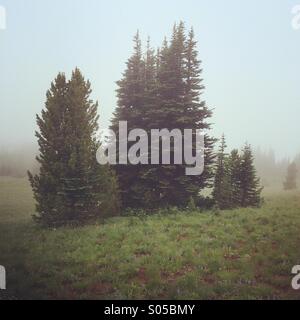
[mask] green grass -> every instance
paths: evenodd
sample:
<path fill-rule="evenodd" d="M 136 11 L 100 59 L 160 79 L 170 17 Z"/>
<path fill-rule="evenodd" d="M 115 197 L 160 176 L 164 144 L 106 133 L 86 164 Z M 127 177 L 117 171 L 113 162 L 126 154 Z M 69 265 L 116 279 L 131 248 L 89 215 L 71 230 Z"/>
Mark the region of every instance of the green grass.
<path fill-rule="evenodd" d="M 54 230 L 44 230 L 35 225 L 30 218 L 35 209 L 30 188 L 26 179 L 0 178 L 0 264 L 6 266 L 7 276 L 7 291 L 0 291 L 1 298 L 42 299 L 154 299 L 300 299 L 300 291 L 294 291 L 291 287 L 291 268 L 300 262 L 300 193 L 267 193 L 264 206 L 260 209 L 242 209 L 229 211 L 199 212 L 182 213 L 175 211 L 167 215 L 156 215 L 145 217 L 121 217 L 109 219 L 104 223 L 77 228 L 62 228 Z"/>

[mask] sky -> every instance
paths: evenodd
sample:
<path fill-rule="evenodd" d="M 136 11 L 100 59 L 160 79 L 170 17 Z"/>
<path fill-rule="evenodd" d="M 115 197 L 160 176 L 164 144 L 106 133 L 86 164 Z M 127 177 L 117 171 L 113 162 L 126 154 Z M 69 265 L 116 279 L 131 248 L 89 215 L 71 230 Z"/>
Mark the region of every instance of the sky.
<path fill-rule="evenodd" d="M 169 0 L 118 0 L 103 1 L 97 0 L 0 0 L 0 7 L 5 8 L 6 16 L 6 29 L 0 30 L 0 147 L 18 147 L 35 141 L 34 132 L 36 128 L 35 114 L 40 113 L 44 105 L 46 92 L 58 72 L 65 72 L 68 77 L 76 65 L 91 82 L 93 91 L 92 98 L 99 101 L 100 124 L 101 128 L 107 128 L 116 104 L 116 81 L 120 79 L 125 67 L 125 63 L 132 51 L 132 39 L 138 28 L 144 43 L 149 35 L 153 48 L 160 46 L 165 36 L 170 36 L 174 22 L 184 21 L 188 29 L 193 25 L 198 43 L 199 56 L 202 62 L 204 84 L 206 88 L 202 97 L 213 111 L 212 126 L 212 134 L 218 138 L 224 132 L 230 148 L 242 146 L 245 141 L 265 149 L 273 148 L 278 158 L 291 157 L 300 152 L 300 91 L 299 87 L 300 69 L 300 30 L 292 28 L 292 9 L 300 0 L 253 0 L 249 1 L 231 0 L 187 0 L 183 1 Z"/>

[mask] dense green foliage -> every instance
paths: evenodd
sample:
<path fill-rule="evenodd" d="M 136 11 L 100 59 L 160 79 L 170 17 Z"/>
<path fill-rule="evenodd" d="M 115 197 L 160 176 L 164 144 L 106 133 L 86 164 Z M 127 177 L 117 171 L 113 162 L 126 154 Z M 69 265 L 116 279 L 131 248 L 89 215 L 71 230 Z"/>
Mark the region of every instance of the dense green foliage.
<path fill-rule="evenodd" d="M 259 179 L 257 177 L 256 171 L 253 163 L 254 161 L 250 145 L 246 144 L 243 149 L 241 156 L 236 149 L 232 150 L 229 156 L 225 153 L 226 145 L 224 134 L 221 140 L 221 143 L 217 157 L 217 163 L 214 183 L 213 196 L 215 202 L 220 209 L 225 209 L 241 207 L 259 206 L 261 203 L 261 199 L 260 195 L 262 190 Z"/>
<path fill-rule="evenodd" d="M 221 141 L 220 147 L 217 156 L 217 160 L 215 176 L 214 182 L 213 197 L 217 205 L 220 209 L 224 209 L 230 207 L 231 203 L 231 195 L 230 176 L 228 158 L 225 152 L 226 147 L 225 138 L 223 134 Z"/>
<path fill-rule="evenodd" d="M 113 169 L 107 165 L 99 165 L 96 160 L 96 153 L 101 144 L 97 138 L 98 125 L 97 104 L 90 99 L 91 90 L 89 81 L 86 81 L 78 69 L 73 72 L 71 79 L 67 81 L 65 75 L 60 73 L 52 84 L 47 96 L 45 108 L 37 119 L 39 130 L 36 134 L 39 146 L 39 169 L 37 174 L 28 173 L 37 205 L 35 218 L 44 225 L 55 226 L 71 223 L 76 224 L 97 218 L 118 213 L 119 207 L 150 210 L 175 206 L 180 208 L 209 207 L 214 200 L 220 209 L 253 206 L 260 205 L 260 194 L 259 181 L 256 176 L 251 148 L 246 144 L 241 155 L 234 149 L 229 156 L 225 152 L 226 145 L 223 137 L 217 160 L 213 150 L 215 139 L 208 135 L 210 127 L 209 120 L 212 114 L 201 97 L 204 88 L 201 76 L 201 62 L 198 57 L 193 29 L 186 34 L 185 25 L 181 22 L 174 26 L 172 36 L 169 42 L 165 39 L 161 48 L 156 53 L 152 48 L 148 39 L 146 53 L 142 49 L 142 45 L 138 32 L 134 38 L 134 52 L 128 60 L 122 79 L 117 82 L 118 87 L 117 92 L 118 104 L 110 127 L 116 135 L 117 162 Z M 126 137 L 119 135 L 119 121 L 127 121 L 127 132 L 136 129 L 143 129 L 149 138 L 153 129 L 158 130 L 168 129 L 169 134 L 174 128 L 181 133 L 181 144 L 185 150 L 184 129 L 192 130 L 193 138 L 191 145 L 192 157 L 199 151 L 196 147 L 196 133 L 201 130 L 204 135 L 204 170 L 202 174 L 188 176 L 185 169 L 192 165 L 187 163 L 185 155 L 181 154 L 181 161 L 175 161 L 175 139 L 170 139 L 170 146 L 166 147 L 161 136 L 159 142 L 159 160 L 156 165 L 150 161 L 153 145 L 149 140 L 145 164 L 142 160 L 141 150 L 135 150 L 141 161 L 133 164 L 126 158 L 124 163 L 120 162 L 119 142 Z M 203 198 L 201 192 L 212 187 L 214 181 L 213 198 Z M 170 149 L 170 164 L 162 164 L 164 149 Z M 134 147 L 135 140 L 127 143 L 127 152 Z"/>
<path fill-rule="evenodd" d="M 112 121 L 111 129 L 117 133 L 119 121 L 128 121 L 128 130 L 142 127 L 148 134 L 151 129 L 179 129 L 183 133 L 183 129 L 192 129 L 195 135 L 196 129 L 208 130 L 210 126 L 207 121 L 211 116 L 211 112 L 200 98 L 203 89 L 200 64 L 196 47 L 193 30 L 186 36 L 184 26 L 182 22 L 174 26 L 172 37 L 169 44 L 166 39 L 156 55 L 148 42 L 146 53 L 142 55 L 141 42 L 137 33 L 134 39 L 134 53 L 129 59 L 123 77 L 118 83 L 118 105 Z M 213 149 L 214 139 L 205 134 L 205 169 L 203 175 L 193 176 L 184 175 L 186 164 L 180 165 L 174 162 L 174 142 L 170 145 L 171 165 L 134 165 L 130 164 L 124 165 L 117 165 L 116 169 L 120 185 L 123 207 L 142 207 L 147 208 L 171 206 L 185 206 L 191 198 L 198 198 L 201 190 L 211 185 L 213 174 Z M 118 141 L 123 138 L 117 136 Z M 149 155 L 151 152 L 151 147 L 149 147 Z M 195 142 L 192 149 L 195 150 Z"/>
<path fill-rule="evenodd" d="M 255 206 L 259 206 L 261 202 L 260 196 L 262 189 L 260 186 L 260 182 L 258 176 L 257 178 L 256 171 L 254 165 L 254 160 L 251 148 L 249 144 L 246 144 L 242 151 L 241 162 L 240 181 L 241 199 L 241 203 L 240 201 L 242 207 Z"/>
<path fill-rule="evenodd" d="M 39 174 L 33 175 L 29 172 L 29 177 L 37 204 L 36 209 L 38 214 L 35 218 L 44 225 L 59 225 L 67 223 L 76 223 L 81 222 L 110 213 L 116 212 L 118 208 L 117 190 L 116 181 L 109 168 L 97 165 L 96 156 L 96 151 L 100 144 L 96 137 L 98 126 L 97 103 L 93 103 L 90 97 L 91 90 L 89 81 L 85 81 L 79 70 L 77 68 L 72 74 L 71 81 L 66 81 L 65 75 L 60 73 L 51 85 L 51 89 L 47 93 L 47 101 L 41 115 L 36 117 L 39 130 L 36 134 L 38 141 L 40 154 L 37 159 L 40 164 Z"/>

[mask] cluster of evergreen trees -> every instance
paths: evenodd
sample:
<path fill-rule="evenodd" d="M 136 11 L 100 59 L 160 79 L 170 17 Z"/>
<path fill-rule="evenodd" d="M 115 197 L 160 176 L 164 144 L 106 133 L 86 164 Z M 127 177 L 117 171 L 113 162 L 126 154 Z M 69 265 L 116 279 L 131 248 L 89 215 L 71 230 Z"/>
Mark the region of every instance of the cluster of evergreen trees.
<path fill-rule="evenodd" d="M 213 175 L 213 165 L 214 161 L 213 146 L 215 140 L 206 133 L 210 127 L 208 120 L 212 114 L 200 97 L 204 88 L 202 84 L 200 62 L 197 52 L 193 29 L 186 35 L 184 24 L 182 22 L 173 27 L 173 33 L 170 41 L 164 40 L 161 48 L 156 53 L 151 47 L 148 40 L 146 52 L 142 53 L 142 47 L 138 32 L 134 39 L 134 52 L 127 62 L 127 67 L 121 80 L 117 82 L 118 86 L 117 94 L 118 98 L 118 105 L 112 121 L 111 129 L 117 134 L 119 121 L 128 121 L 128 130 L 142 128 L 149 133 L 151 129 L 180 129 L 183 133 L 183 129 L 199 129 L 206 130 L 205 143 L 205 165 L 204 174 L 197 176 L 185 176 L 185 165 L 117 165 L 116 170 L 119 182 L 122 203 L 124 207 L 135 207 L 150 208 L 174 205 L 179 206 L 185 206 L 191 198 L 198 198 L 200 190 L 211 186 Z M 171 160 L 175 147 L 171 145 Z"/>
<path fill-rule="evenodd" d="M 182 22 L 175 26 L 170 41 L 165 40 L 162 46 L 157 52 L 152 49 L 148 40 L 146 52 L 142 51 L 141 41 L 138 34 L 134 37 L 134 52 L 127 62 L 127 66 L 117 90 L 118 104 L 112 120 L 111 128 L 115 133 L 118 140 L 123 138 L 118 135 L 119 121 L 127 121 L 128 130 L 140 128 L 149 133 L 151 129 L 180 129 L 182 133 L 187 129 L 192 129 L 194 134 L 198 128 L 205 131 L 204 147 L 205 161 L 204 171 L 201 175 L 189 176 L 185 174 L 186 164 L 154 165 L 137 164 L 117 165 L 113 167 L 98 164 L 96 160 L 96 152 L 100 145 L 97 135 L 99 118 L 97 112 L 98 104 L 93 102 L 90 97 L 91 92 L 90 83 L 86 81 L 78 69 L 75 69 L 69 82 L 61 72 L 52 84 L 47 96 L 45 108 L 37 119 L 39 129 L 36 133 L 39 146 L 39 155 L 37 159 L 40 165 L 39 173 L 34 175 L 28 172 L 37 205 L 37 220 L 45 225 L 54 226 L 70 223 L 79 223 L 98 217 L 117 214 L 120 208 L 143 208 L 150 209 L 169 206 L 187 207 L 191 204 L 199 206 L 203 205 L 200 193 L 203 189 L 214 186 L 213 199 L 221 209 L 239 206 L 257 206 L 260 201 L 260 193 L 259 182 L 256 176 L 251 149 L 246 145 L 241 156 L 236 149 L 228 156 L 225 152 L 225 139 L 223 138 L 217 158 L 213 150 L 215 141 L 208 133 L 210 128 L 209 119 L 212 114 L 200 97 L 203 90 L 200 62 L 196 48 L 193 29 L 187 35 Z M 171 146 L 171 160 L 174 149 L 174 142 Z M 150 142 L 148 156 L 152 153 Z"/>
<path fill-rule="evenodd" d="M 226 152 L 226 144 L 224 135 L 223 134 L 217 158 L 217 162 L 213 193 L 213 197 L 216 204 L 220 209 L 226 209 L 240 207 L 259 206 L 261 201 L 260 195 L 262 190 L 259 180 L 256 175 L 256 171 L 253 162 L 253 157 L 251 148 L 249 144 L 245 144 L 241 156 L 237 149 L 232 150 L 229 156 Z"/>

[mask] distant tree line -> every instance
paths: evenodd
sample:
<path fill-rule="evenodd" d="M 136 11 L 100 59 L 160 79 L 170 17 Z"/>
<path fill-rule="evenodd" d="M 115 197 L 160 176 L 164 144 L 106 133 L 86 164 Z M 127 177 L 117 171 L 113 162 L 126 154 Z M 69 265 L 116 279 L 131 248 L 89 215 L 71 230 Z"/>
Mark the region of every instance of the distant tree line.
<path fill-rule="evenodd" d="M 73 71 L 71 79 L 67 80 L 63 73 L 58 74 L 47 93 L 45 107 L 37 121 L 39 129 L 36 133 L 39 147 L 39 154 L 37 158 L 40 168 L 37 174 L 28 173 L 37 205 L 35 219 L 44 225 L 55 226 L 70 223 L 81 223 L 92 219 L 119 214 L 121 209 L 132 208 L 142 208 L 150 211 L 157 208 L 175 206 L 184 208 L 203 207 L 210 203 L 215 203 L 221 209 L 239 207 L 256 206 L 260 204 L 260 187 L 253 161 L 252 151 L 249 145 L 245 145 L 241 155 L 236 149 L 228 156 L 225 151 L 226 146 L 224 136 L 218 153 L 213 152 L 216 139 L 209 135 L 211 111 L 200 97 L 204 89 L 201 76 L 201 65 L 196 48 L 196 43 L 192 28 L 187 35 L 182 22 L 174 26 L 170 41 L 165 40 L 157 52 L 152 49 L 148 40 L 146 52 L 142 52 L 142 45 L 138 33 L 134 39 L 134 50 L 132 56 L 128 59 L 122 79 L 117 82 L 118 86 L 117 92 L 118 104 L 112 120 L 111 129 L 118 135 L 118 121 L 127 120 L 129 130 L 141 127 L 148 132 L 152 129 L 193 129 L 202 129 L 205 133 L 204 145 L 205 165 L 203 174 L 196 176 L 185 176 L 186 164 L 154 165 L 99 165 L 96 160 L 96 150 L 102 145 L 97 137 L 99 116 L 97 112 L 98 104 L 90 99 L 91 89 L 90 84 L 77 68 Z M 201 196 L 201 191 L 213 188 L 212 198 L 207 199 Z M 171 145 L 171 160 L 174 153 L 174 145 Z"/>
<path fill-rule="evenodd" d="M 29 145 L 24 145 L 26 146 L 18 147 L 2 148 L 0 151 L 0 176 L 14 177 L 19 178 L 23 178 L 27 176 L 27 171 L 29 168 L 32 172 L 37 173 L 39 169 L 38 163 L 35 160 L 35 156 L 37 152 L 36 147 Z"/>
<path fill-rule="evenodd" d="M 296 162 L 291 162 L 293 163 L 290 163 L 287 169 L 287 173 L 286 178 L 283 185 L 285 190 L 292 190 L 297 189 L 297 176 L 298 172 Z"/>
<path fill-rule="evenodd" d="M 258 173 L 262 180 L 262 184 L 267 187 L 273 186 L 276 188 L 282 188 L 283 185 L 284 190 L 292 190 L 297 188 L 297 186 L 300 182 L 300 177 L 298 173 L 300 166 L 300 153 L 293 159 L 284 158 L 279 161 L 276 161 L 274 151 L 272 150 L 265 152 L 258 148 L 254 154 L 255 161 L 254 162 L 257 169 Z"/>
<path fill-rule="evenodd" d="M 264 150 L 258 147 L 253 152 L 254 158 L 254 162 L 257 172 L 261 179 L 261 183 L 266 187 L 274 187 L 281 188 L 282 183 L 285 178 L 287 168 L 290 162 L 288 158 L 276 159 L 275 153 L 272 149 Z"/>

